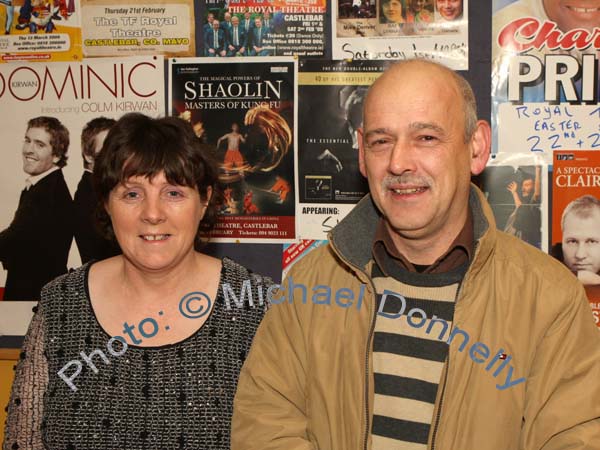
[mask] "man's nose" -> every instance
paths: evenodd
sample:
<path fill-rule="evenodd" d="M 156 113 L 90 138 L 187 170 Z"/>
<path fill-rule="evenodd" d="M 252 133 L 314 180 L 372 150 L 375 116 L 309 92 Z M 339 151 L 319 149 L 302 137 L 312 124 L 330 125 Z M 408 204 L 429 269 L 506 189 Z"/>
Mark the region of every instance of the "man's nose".
<path fill-rule="evenodd" d="M 577 248 L 576 250 L 575 257 L 580 260 L 585 259 L 587 255 L 587 252 L 586 247 L 584 242 L 577 244 Z"/>
<path fill-rule="evenodd" d="M 408 171 L 416 171 L 416 159 L 413 150 L 407 145 L 400 140 L 398 140 L 394 145 L 390 155 L 389 168 L 389 172 L 393 174 L 398 175 Z"/>

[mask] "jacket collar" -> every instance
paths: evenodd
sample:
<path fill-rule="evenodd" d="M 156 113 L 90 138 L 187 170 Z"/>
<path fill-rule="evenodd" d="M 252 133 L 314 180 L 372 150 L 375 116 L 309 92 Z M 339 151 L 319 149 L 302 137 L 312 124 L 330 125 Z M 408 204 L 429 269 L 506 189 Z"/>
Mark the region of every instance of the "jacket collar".
<path fill-rule="evenodd" d="M 365 268 L 372 258 L 372 246 L 378 222 L 381 215 L 374 203 L 370 194 L 367 194 L 337 226 L 330 232 L 328 238 L 334 249 L 345 262 L 364 272 Z M 469 203 L 473 216 L 475 247 L 475 255 L 468 271 L 473 274 L 478 272 L 490 256 L 495 246 L 497 232 L 493 213 L 483 194 L 475 185 L 471 184 Z"/>

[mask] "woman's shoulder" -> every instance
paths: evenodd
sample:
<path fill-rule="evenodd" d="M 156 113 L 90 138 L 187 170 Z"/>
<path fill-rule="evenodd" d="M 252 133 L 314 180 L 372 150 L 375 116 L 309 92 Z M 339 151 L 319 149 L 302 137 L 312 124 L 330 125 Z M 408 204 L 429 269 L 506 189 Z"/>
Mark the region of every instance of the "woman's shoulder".
<path fill-rule="evenodd" d="M 91 262 L 89 262 L 75 269 L 71 268 L 68 272 L 57 277 L 53 280 L 49 282 L 42 288 L 40 298 L 41 303 L 58 300 L 65 297 L 68 292 L 72 292 L 85 293 L 85 281 Z"/>
<path fill-rule="evenodd" d="M 222 283 L 227 283 L 231 285 L 238 285 L 241 287 L 249 282 L 253 288 L 256 286 L 268 287 L 274 283 L 270 277 L 259 274 L 229 258 L 225 257 L 222 261 L 223 266 Z"/>

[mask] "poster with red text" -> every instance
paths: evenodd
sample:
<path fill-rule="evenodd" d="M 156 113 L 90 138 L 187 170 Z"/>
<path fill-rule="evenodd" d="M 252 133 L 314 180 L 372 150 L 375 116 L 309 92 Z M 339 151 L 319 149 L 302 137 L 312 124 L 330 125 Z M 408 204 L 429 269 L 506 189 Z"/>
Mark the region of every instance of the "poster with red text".
<path fill-rule="evenodd" d="M 88 244 L 95 236 L 90 236 L 93 220 L 92 216 L 97 203 L 90 187 L 94 158 L 114 120 L 129 112 L 138 112 L 154 117 L 164 115 L 164 64 L 158 57 L 133 57 L 127 58 L 96 59 L 70 63 L 11 63 L 0 65 L 0 110 L 7 112 L 0 124 L 3 148 L 0 158 L 0 259 L 2 266 L 0 273 L 0 335 L 25 335 L 34 302 L 38 300 L 40 287 L 70 268 L 74 268 L 91 259 L 103 259 Z M 82 138 L 84 129 L 92 130 L 86 136 L 86 156 L 82 154 Z"/>
<path fill-rule="evenodd" d="M 510 152 L 545 153 L 551 156 L 553 151 L 569 149 L 578 150 L 600 148 L 598 93 L 598 64 L 600 9 L 587 4 L 577 4 L 563 5 L 559 0 L 494 0 L 492 47 L 492 98 L 493 152 Z"/>
<path fill-rule="evenodd" d="M 227 59 L 188 58 L 169 60 L 169 112 L 190 121 L 198 137 L 211 148 L 220 164 L 219 178 L 223 185 L 225 198 L 219 220 L 210 235 L 212 242 L 289 242 L 296 239 L 296 135 L 296 84 L 297 70 L 296 61 L 291 58 L 251 58 L 233 61 Z"/>
<path fill-rule="evenodd" d="M 270 0 L 266 3 L 262 0 L 201 0 L 202 17 L 200 23 L 202 27 L 200 35 L 201 41 L 197 53 L 200 56 L 230 57 L 237 56 L 294 56 L 312 58 L 318 58 L 324 55 L 326 43 L 325 24 L 327 8 L 327 0 Z"/>
<path fill-rule="evenodd" d="M 586 289 L 596 322 L 600 328 L 600 152 L 585 150 L 569 151 L 554 151 L 552 195 L 552 245 L 551 254 L 565 264 L 578 278 Z"/>

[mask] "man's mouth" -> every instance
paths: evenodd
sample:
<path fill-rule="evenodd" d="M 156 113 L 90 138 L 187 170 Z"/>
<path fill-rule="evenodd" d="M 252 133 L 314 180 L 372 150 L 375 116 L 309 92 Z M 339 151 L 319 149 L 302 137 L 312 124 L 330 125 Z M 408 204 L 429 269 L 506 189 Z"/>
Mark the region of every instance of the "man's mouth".
<path fill-rule="evenodd" d="M 411 187 L 409 188 L 390 188 L 391 191 L 396 194 L 401 195 L 406 195 L 422 193 L 428 189 L 428 187 Z"/>
<path fill-rule="evenodd" d="M 586 8 L 582 7 L 568 6 L 567 4 L 566 8 L 576 13 L 582 14 L 591 13 L 595 13 L 600 11 L 600 7 Z"/>
<path fill-rule="evenodd" d="M 146 241 L 163 241 L 168 239 L 171 235 L 169 234 L 149 234 L 145 235 L 140 235 L 141 238 Z"/>

